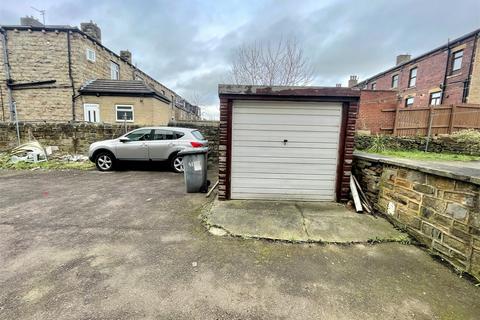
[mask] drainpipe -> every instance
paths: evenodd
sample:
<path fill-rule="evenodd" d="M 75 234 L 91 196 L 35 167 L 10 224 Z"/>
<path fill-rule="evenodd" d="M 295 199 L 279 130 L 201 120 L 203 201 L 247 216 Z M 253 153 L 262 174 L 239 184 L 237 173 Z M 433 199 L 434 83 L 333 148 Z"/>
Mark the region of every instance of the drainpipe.
<path fill-rule="evenodd" d="M 450 42 L 448 38 L 447 45 L 447 55 L 446 64 L 443 82 L 442 85 L 442 94 L 440 98 L 440 105 L 444 104 L 443 103 L 444 98 L 445 94 L 446 84 L 448 74 L 450 58 L 451 53 Z"/>
<path fill-rule="evenodd" d="M 469 89 L 471 82 L 472 75 L 473 71 L 473 67 L 476 59 L 480 58 L 480 57 L 476 57 L 476 51 L 479 40 L 480 42 L 479 34 L 478 32 L 475 36 L 475 37 L 471 59 L 469 69 L 469 73 L 467 79 L 464 84 L 464 90 L 462 98 L 462 103 L 467 103 L 468 101 Z"/>
<path fill-rule="evenodd" d="M 71 42 L 70 37 L 71 31 L 67 31 L 67 44 L 68 64 L 68 70 L 72 91 L 72 107 L 71 105 L 72 111 L 71 109 L 72 115 L 72 122 L 76 121 L 75 100 L 76 90 L 75 92 L 74 81 L 72 72 L 72 68 L 71 47 Z"/>
<path fill-rule="evenodd" d="M 16 124 L 17 142 L 20 146 L 20 135 L 19 130 L 18 117 L 16 108 L 16 104 L 14 103 L 12 89 L 10 85 L 12 81 L 10 71 L 10 66 L 8 58 L 8 39 L 6 30 L 0 27 L 0 32 L 2 36 L 3 48 L 3 60 L 5 68 L 5 74 L 8 98 L 8 102 L 10 114 L 10 118 L 13 123 L 14 120 Z"/>

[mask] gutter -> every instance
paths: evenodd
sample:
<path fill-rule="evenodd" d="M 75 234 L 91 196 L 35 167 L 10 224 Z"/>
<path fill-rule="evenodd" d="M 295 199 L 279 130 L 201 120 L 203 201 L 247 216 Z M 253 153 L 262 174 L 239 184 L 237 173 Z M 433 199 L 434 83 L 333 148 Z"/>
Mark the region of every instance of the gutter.
<path fill-rule="evenodd" d="M 10 66 L 8 58 L 8 39 L 6 30 L 0 27 L 0 33 L 2 34 L 3 50 L 3 60 L 5 68 L 5 73 L 7 90 L 8 94 L 8 100 L 10 115 L 11 122 L 15 121 L 16 125 L 17 141 L 18 145 L 20 145 L 20 137 L 18 119 L 17 113 L 16 106 L 13 99 L 13 95 L 11 85 L 12 82 L 10 70 Z"/>
<path fill-rule="evenodd" d="M 76 91 L 75 90 L 74 81 L 72 71 L 71 47 L 71 42 L 70 37 L 71 31 L 66 31 L 67 37 L 67 46 L 68 66 L 68 70 L 72 91 L 71 103 L 72 103 L 71 109 L 72 115 L 72 121 L 74 122 L 76 121 L 75 100 Z"/>

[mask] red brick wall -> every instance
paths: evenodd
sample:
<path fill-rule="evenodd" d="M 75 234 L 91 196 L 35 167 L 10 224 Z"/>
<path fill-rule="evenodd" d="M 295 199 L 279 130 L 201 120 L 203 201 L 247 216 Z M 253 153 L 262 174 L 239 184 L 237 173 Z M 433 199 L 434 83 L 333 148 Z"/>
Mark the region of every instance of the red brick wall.
<path fill-rule="evenodd" d="M 397 90 L 401 99 L 401 106 L 405 106 L 405 98 L 409 96 L 414 96 L 414 103 L 413 107 L 427 107 L 429 104 L 430 92 L 441 86 L 444 80 L 447 61 L 451 64 L 447 49 L 443 49 L 432 53 L 416 61 L 413 61 L 380 76 L 369 80 L 366 84 L 365 89 L 371 89 L 371 84 L 376 81 L 376 90 Z M 443 104 L 455 104 L 462 103 L 464 81 L 468 80 L 475 39 L 474 35 L 458 43 L 451 44 L 452 52 L 457 50 L 457 48 L 463 48 L 463 57 L 461 69 L 450 75 L 450 66 L 447 73 L 447 78 Z M 412 88 L 408 88 L 409 75 L 410 71 L 413 67 L 417 67 L 417 77 L 416 86 Z M 399 74 L 399 83 L 397 89 L 392 89 L 391 86 L 392 75 Z"/>
<path fill-rule="evenodd" d="M 386 90 L 362 90 L 359 107 L 359 112 L 356 124 L 357 130 L 368 130 L 373 134 L 386 133 L 380 129 L 393 128 L 393 119 L 392 117 L 393 113 L 389 112 L 382 112 L 383 109 L 395 109 L 398 102 L 397 93 L 396 91 Z"/>
<path fill-rule="evenodd" d="M 231 117 L 231 110 L 228 109 L 231 108 L 231 103 L 227 98 L 220 97 L 220 113 L 219 136 L 219 176 L 218 197 L 220 200 L 224 200 L 228 198 L 229 184 L 230 179 L 229 176 L 229 164 L 227 164 L 227 158 L 229 161 L 229 154 L 230 150 L 229 143 L 229 139 L 231 122 L 229 118 Z"/>

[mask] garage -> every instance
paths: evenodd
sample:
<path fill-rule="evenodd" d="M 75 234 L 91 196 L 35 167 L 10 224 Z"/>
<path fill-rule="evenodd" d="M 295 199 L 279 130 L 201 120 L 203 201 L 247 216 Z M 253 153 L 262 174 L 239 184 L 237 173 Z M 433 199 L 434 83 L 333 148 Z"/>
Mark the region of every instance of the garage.
<path fill-rule="evenodd" d="M 221 127 L 220 128 L 219 199 L 253 199 L 276 200 L 321 201 L 346 201 L 348 194 L 348 183 L 350 174 L 356 114 L 359 96 L 359 92 L 348 88 L 304 87 L 279 87 L 219 85 Z"/>

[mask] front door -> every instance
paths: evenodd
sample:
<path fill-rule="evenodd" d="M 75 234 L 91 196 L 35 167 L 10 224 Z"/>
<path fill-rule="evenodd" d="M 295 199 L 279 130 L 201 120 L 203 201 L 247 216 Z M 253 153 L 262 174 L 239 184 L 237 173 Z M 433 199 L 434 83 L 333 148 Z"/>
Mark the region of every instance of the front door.
<path fill-rule="evenodd" d="M 175 132 L 170 130 L 156 129 L 154 131 L 152 140 L 148 141 L 147 144 L 149 148 L 149 156 L 151 160 L 166 160 L 170 155 L 173 151 L 174 145 L 174 141 L 176 137 Z"/>
<path fill-rule="evenodd" d="M 99 105 L 97 104 L 84 104 L 84 121 L 88 122 L 92 122 L 96 123 L 100 122 L 100 116 Z"/>
<path fill-rule="evenodd" d="M 117 158 L 123 160 L 127 160 L 144 161 L 149 160 L 148 153 L 148 147 L 147 143 L 151 136 L 151 129 L 140 129 L 132 132 L 125 137 L 129 137 L 129 141 L 123 142 L 118 142 L 116 149 L 117 153 Z"/>

